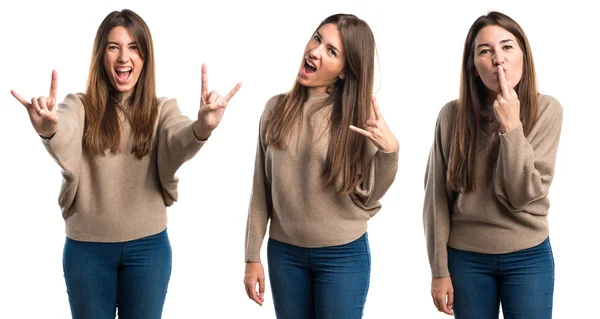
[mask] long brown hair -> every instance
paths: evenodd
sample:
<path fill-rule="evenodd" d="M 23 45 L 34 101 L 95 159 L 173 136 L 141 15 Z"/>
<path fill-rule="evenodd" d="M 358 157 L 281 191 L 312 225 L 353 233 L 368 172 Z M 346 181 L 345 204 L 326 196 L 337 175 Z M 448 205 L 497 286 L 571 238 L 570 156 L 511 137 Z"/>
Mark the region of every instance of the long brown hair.
<path fill-rule="evenodd" d="M 126 103 L 128 107 L 125 114 L 131 125 L 134 141 L 131 152 L 139 159 L 150 153 L 155 123 L 158 116 L 155 79 L 154 52 L 152 38 L 148 26 L 141 17 L 131 10 L 125 9 L 121 11 L 113 11 L 103 20 L 96 33 L 85 96 L 83 103 L 85 110 L 85 121 L 84 144 L 93 154 L 103 155 L 108 148 L 113 154 L 120 151 L 121 134 L 117 109 L 121 103 Z M 121 101 L 121 95 L 110 83 L 103 62 L 110 31 L 116 26 L 121 26 L 127 29 L 132 35 L 137 45 L 138 52 L 144 63 L 139 79 L 127 101 Z"/>
<path fill-rule="evenodd" d="M 486 115 L 483 111 L 489 103 L 488 94 L 482 80 L 477 76 L 474 61 L 475 49 L 475 40 L 480 30 L 487 26 L 498 26 L 506 30 L 514 35 L 523 54 L 523 71 L 521 79 L 515 89 L 520 102 L 520 117 L 525 135 L 529 132 L 537 120 L 538 110 L 538 95 L 534 64 L 529 42 L 524 32 L 517 22 L 504 14 L 492 11 L 476 20 L 471 27 L 467 35 L 464 45 L 458 106 L 454 127 L 447 178 L 448 184 L 455 191 L 467 193 L 475 190 L 475 172 L 477 165 L 477 153 Z M 496 123 L 491 135 L 497 135 L 499 127 Z M 493 147 L 493 151 L 497 154 L 498 142 Z"/>
<path fill-rule="evenodd" d="M 363 156 L 363 150 L 365 146 L 365 139 L 362 135 L 353 133 L 349 129 L 349 125 L 363 127 L 369 117 L 371 106 L 371 96 L 373 91 L 374 71 L 375 43 L 373 33 L 366 22 L 351 14 L 335 14 L 322 21 L 316 30 L 329 23 L 336 25 L 341 34 L 345 55 L 344 79 L 338 78 L 334 84 L 327 90 L 331 95 L 328 100 L 333 105 L 329 123 L 330 134 L 328 150 L 323 174 L 326 186 L 333 186 L 341 176 L 342 184 L 341 189 L 337 190 L 338 194 L 350 194 L 361 180 L 361 173 L 364 169 Z M 296 121 L 300 120 L 303 110 L 303 105 L 309 97 L 308 88 L 296 82 L 291 90 L 279 100 L 267 123 L 266 141 L 268 145 L 279 148 L 286 148 L 293 128 Z"/>

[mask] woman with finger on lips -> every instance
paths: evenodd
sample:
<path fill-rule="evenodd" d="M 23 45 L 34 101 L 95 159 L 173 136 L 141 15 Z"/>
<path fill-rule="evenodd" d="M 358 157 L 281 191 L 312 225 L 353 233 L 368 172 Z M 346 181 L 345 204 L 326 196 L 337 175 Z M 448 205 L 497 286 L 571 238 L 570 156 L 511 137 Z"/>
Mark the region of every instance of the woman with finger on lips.
<path fill-rule="evenodd" d="M 53 70 L 49 97 L 32 98 L 31 103 L 12 90 L 13 95 L 26 108 L 34 130 L 39 134 L 46 149 L 62 169 L 63 181 L 58 203 L 66 223 L 66 240 L 63 253 L 63 269 L 73 318 L 85 318 L 114 319 L 118 308 L 119 318 L 161 318 L 172 267 L 172 253 L 167 231 L 167 208 L 178 199 L 176 172 L 183 163 L 194 157 L 220 122 L 227 104 L 239 89 L 240 83 L 224 97 L 213 91 L 209 91 L 206 66 L 202 66 L 202 81 L 200 105 L 196 121 L 183 115 L 175 99 L 156 97 L 154 50 L 150 30 L 142 18 L 133 11 L 126 9 L 109 13 L 98 27 L 94 44 L 86 93 L 68 94 L 63 102 L 57 102 L 57 73 Z"/>
<path fill-rule="evenodd" d="M 381 209 L 379 201 L 391 185 L 396 175 L 399 146 L 396 139 L 388 127 L 373 95 L 375 43 L 373 35 L 367 23 L 353 15 L 337 14 L 325 19 L 318 27 L 306 45 L 295 83 L 289 92 L 275 96 L 267 102 L 260 121 L 253 185 L 247 223 L 245 260 L 246 264 L 244 283 L 248 297 L 260 305 L 264 302 L 265 277 L 260 253 L 263 240 L 270 220 L 267 256 L 270 283 L 277 318 L 361 318 L 369 286 L 371 260 L 367 234 L 367 221 Z"/>
<path fill-rule="evenodd" d="M 523 30 L 513 19 L 499 12 L 491 12 L 475 20 L 468 33 L 464 47 L 459 98 L 445 105 L 439 113 L 425 177 L 425 193 L 423 218 L 432 277 L 431 293 L 436 309 L 460 319 L 498 319 L 500 304 L 504 318 L 519 319 L 551 318 L 554 286 L 554 262 L 550 242 L 547 216 L 550 204 L 548 193 L 552 181 L 562 122 L 562 106 L 551 96 L 538 93 L 531 48 Z"/>

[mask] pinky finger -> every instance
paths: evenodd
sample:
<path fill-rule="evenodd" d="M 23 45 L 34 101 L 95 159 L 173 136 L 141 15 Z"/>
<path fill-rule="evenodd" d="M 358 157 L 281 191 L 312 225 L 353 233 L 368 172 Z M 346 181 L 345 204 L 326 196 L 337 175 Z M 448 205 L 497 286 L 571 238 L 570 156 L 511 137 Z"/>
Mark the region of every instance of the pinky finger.
<path fill-rule="evenodd" d="M 354 126 L 355 125 L 351 125 L 349 126 L 350 130 L 351 130 L 357 133 L 367 137 L 370 138 L 372 138 L 372 133 L 367 131 Z"/>
<path fill-rule="evenodd" d="M 12 90 L 11 89 L 11 93 L 23 106 L 28 107 L 32 105 L 26 100 L 26 99 L 19 95 L 16 91 Z"/>
<path fill-rule="evenodd" d="M 241 88 L 242 84 L 241 82 L 238 82 L 234 88 L 225 96 L 224 101 L 225 105 L 227 105 L 229 101 L 233 98 L 240 88 Z"/>

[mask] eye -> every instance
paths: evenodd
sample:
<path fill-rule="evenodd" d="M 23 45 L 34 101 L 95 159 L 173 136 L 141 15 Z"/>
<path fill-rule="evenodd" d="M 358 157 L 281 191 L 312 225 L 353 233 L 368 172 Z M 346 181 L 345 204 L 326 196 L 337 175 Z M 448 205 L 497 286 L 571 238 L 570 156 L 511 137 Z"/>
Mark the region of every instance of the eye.
<path fill-rule="evenodd" d="M 337 57 L 337 54 L 335 50 L 331 48 L 328 49 L 329 54 L 330 54 L 335 57 L 336 55 Z"/>
<path fill-rule="evenodd" d="M 109 45 L 107 49 L 110 51 L 114 51 L 119 49 L 118 46 L 114 45 Z"/>
<path fill-rule="evenodd" d="M 504 51 L 505 50 L 508 50 L 513 49 L 513 46 L 511 45 L 507 45 L 503 46 Z"/>
<path fill-rule="evenodd" d="M 137 45 L 130 45 L 129 48 L 129 50 L 136 51 L 137 49 Z"/>
<path fill-rule="evenodd" d="M 321 38 L 318 34 L 314 34 L 312 38 L 314 40 L 320 43 L 321 42 Z"/>
<path fill-rule="evenodd" d="M 479 55 L 483 55 L 488 53 L 491 52 L 489 49 L 481 49 L 483 50 L 479 51 Z"/>

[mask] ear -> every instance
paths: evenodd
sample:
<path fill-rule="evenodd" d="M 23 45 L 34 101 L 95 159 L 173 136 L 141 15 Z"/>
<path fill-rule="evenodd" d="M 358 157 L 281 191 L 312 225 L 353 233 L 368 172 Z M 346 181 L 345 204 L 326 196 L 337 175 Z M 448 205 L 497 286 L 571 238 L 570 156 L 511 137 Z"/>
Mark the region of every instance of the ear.
<path fill-rule="evenodd" d="M 479 72 L 478 74 L 477 70 L 474 71 L 475 75 L 474 73 L 475 77 L 480 77 Z"/>
<path fill-rule="evenodd" d="M 337 76 L 341 79 L 344 80 L 345 78 L 345 74 L 346 73 L 342 72 Z"/>

